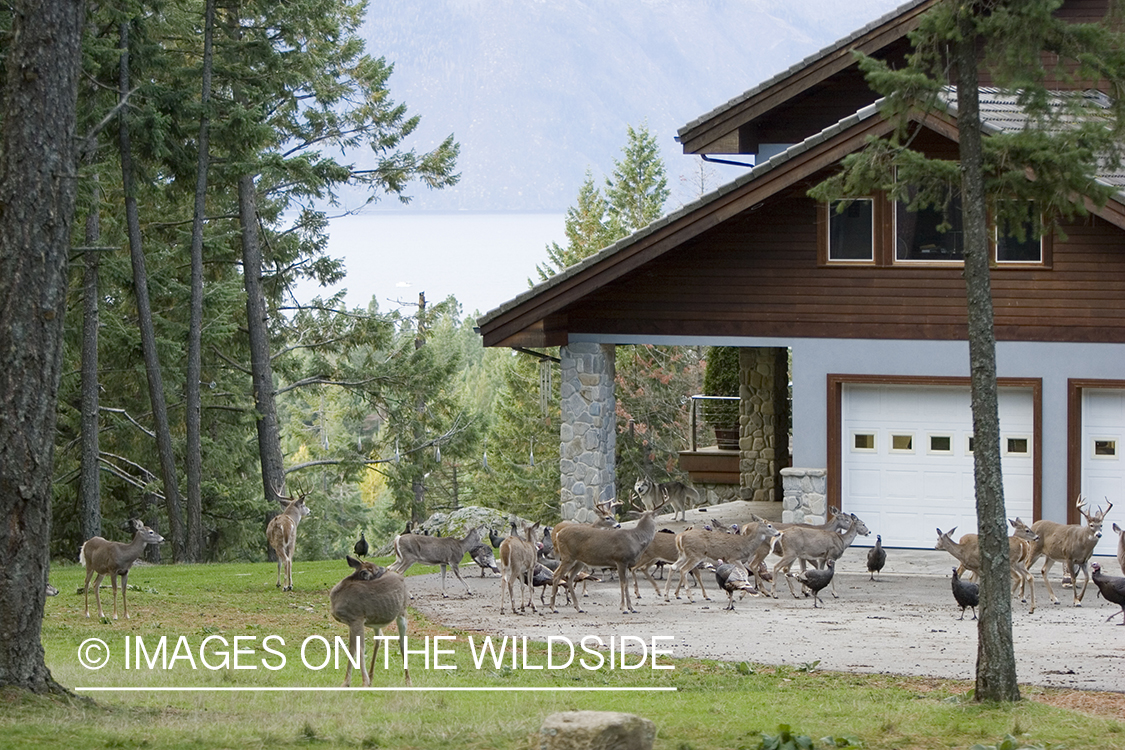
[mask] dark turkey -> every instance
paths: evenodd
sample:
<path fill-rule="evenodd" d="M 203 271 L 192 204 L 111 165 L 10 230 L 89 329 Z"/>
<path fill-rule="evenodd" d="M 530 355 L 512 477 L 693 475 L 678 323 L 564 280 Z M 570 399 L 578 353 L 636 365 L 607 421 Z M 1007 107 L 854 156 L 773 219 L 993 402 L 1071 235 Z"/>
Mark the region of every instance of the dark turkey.
<path fill-rule="evenodd" d="M 496 575 L 500 573 L 492 550 L 488 545 L 482 544 L 478 544 L 469 550 L 469 554 L 473 560 L 481 569 L 481 577 L 483 578 L 486 569 L 492 570 Z"/>
<path fill-rule="evenodd" d="M 498 550 L 503 541 L 504 537 L 496 533 L 495 530 L 490 528 L 489 531 L 489 540 L 492 547 Z"/>
<path fill-rule="evenodd" d="M 746 568 L 738 563 L 722 563 L 714 571 L 718 586 L 728 593 L 728 606 L 724 609 L 734 611 L 733 598 L 735 592 L 740 591 L 754 595 L 759 594 L 758 590 L 750 581 L 750 576 Z"/>
<path fill-rule="evenodd" d="M 1125 624 L 1125 578 L 1105 575 L 1101 573 L 1101 566 L 1097 563 L 1092 563 L 1093 574 L 1092 578 L 1100 593 L 1107 601 L 1122 607 L 1123 626 Z M 1118 615 L 1114 613 L 1106 621 L 1112 620 Z"/>
<path fill-rule="evenodd" d="M 369 546 L 362 531 L 359 539 L 355 544 L 353 549 L 356 555 L 361 558 L 366 556 L 369 551 Z"/>
<path fill-rule="evenodd" d="M 817 600 L 824 602 L 818 597 L 818 592 L 830 584 L 832 580 L 834 572 L 834 560 L 829 559 L 824 569 L 811 568 L 797 577 L 798 581 L 808 587 L 814 599 L 814 608 L 817 608 Z"/>
<path fill-rule="evenodd" d="M 543 535 L 541 545 L 538 551 L 538 557 L 541 558 L 553 559 L 554 557 L 553 541 L 551 535 L 552 527 L 543 528 Z"/>
<path fill-rule="evenodd" d="M 886 558 L 886 552 L 883 548 L 881 542 L 881 535 L 877 535 L 875 546 L 868 551 L 867 560 L 867 568 L 869 571 L 871 580 L 874 580 L 874 573 L 881 571 L 885 564 Z"/>
<path fill-rule="evenodd" d="M 954 597 L 957 603 L 961 608 L 961 618 L 963 621 L 964 609 L 968 607 L 972 608 L 974 613 L 973 619 L 976 620 L 977 616 L 975 609 L 979 602 L 979 585 L 975 583 L 960 580 L 957 572 L 957 568 L 953 568 L 952 581 L 952 589 Z"/>

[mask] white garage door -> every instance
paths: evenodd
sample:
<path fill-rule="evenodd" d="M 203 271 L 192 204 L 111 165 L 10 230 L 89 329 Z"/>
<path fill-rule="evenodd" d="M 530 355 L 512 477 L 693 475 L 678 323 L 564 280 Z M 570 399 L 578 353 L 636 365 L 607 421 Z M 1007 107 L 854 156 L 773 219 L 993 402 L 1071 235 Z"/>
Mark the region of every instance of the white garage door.
<path fill-rule="evenodd" d="M 977 531 L 973 468 L 971 403 L 968 386 L 901 386 L 844 384 L 842 402 L 842 494 L 844 507 L 860 516 L 872 531 L 871 537 L 857 539 L 857 544 L 873 545 L 875 534 L 882 534 L 884 546 L 933 548 L 937 537 L 935 529 L 958 528 L 955 536 Z M 999 394 L 1002 464 L 1007 515 L 1032 523 L 1033 493 L 1034 402 L 1031 389 L 1001 388 Z"/>
<path fill-rule="evenodd" d="M 1105 521 L 1102 538 L 1094 554 L 1116 556 L 1117 535 L 1112 533 L 1113 518 L 1122 518 L 1117 509 L 1125 509 L 1125 468 L 1121 455 L 1125 445 L 1125 390 L 1111 389 L 1084 389 L 1082 400 L 1082 443 L 1081 450 L 1082 491 L 1092 512 L 1100 505 L 1104 510 L 1107 499 L 1115 505 Z"/>

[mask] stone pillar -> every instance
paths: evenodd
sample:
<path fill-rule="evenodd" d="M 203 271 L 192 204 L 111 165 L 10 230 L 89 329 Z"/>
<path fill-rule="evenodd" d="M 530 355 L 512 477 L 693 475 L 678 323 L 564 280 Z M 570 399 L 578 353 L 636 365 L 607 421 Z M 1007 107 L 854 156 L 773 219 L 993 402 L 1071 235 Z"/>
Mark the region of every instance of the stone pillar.
<path fill-rule="evenodd" d="M 560 452 L 561 494 L 561 514 L 563 519 L 589 523 L 599 520 L 593 509 L 595 502 L 616 499 L 615 480 L 616 429 L 614 380 L 615 376 L 615 346 L 589 343 L 575 343 L 560 348 L 561 370 L 560 397 L 561 401 Z"/>
<path fill-rule="evenodd" d="M 827 469 L 797 468 L 783 468 L 781 474 L 784 489 L 783 498 L 782 523 L 803 523 L 815 525 L 825 523 L 827 519 Z"/>
<path fill-rule="evenodd" d="M 786 348 L 766 347 L 740 348 L 740 494 L 743 499 L 755 501 L 775 501 L 783 499 L 780 472 L 788 460 L 788 353 Z"/>

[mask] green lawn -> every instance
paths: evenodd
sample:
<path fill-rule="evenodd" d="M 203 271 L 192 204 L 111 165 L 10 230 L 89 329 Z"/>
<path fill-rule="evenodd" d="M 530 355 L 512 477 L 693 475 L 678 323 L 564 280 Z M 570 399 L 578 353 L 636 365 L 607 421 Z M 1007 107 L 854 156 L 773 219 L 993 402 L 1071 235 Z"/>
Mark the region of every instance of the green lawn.
<path fill-rule="evenodd" d="M 453 687 L 500 688 L 489 692 L 264 691 L 260 688 L 339 687 L 344 668 L 321 667 L 335 638 L 347 630 L 329 617 L 327 591 L 350 571 L 341 560 L 294 564 L 294 592 L 278 592 L 273 564 L 182 565 L 135 568 L 130 577 L 130 620 L 113 622 L 83 617 L 82 568 L 55 566 L 50 580 L 63 593 L 48 600 L 43 633 L 47 662 L 56 680 L 67 687 L 132 687 L 140 692 L 76 692 L 90 701 L 31 697 L 15 691 L 0 692 L 0 747 L 71 748 L 106 747 L 185 748 L 535 748 L 541 719 L 555 711 L 578 709 L 621 710 L 645 716 L 658 725 L 658 749 L 758 747 L 763 735 L 776 735 L 782 723 L 826 748 L 828 735 L 870 748 L 940 748 L 997 745 L 1010 733 L 1026 746 L 1125 749 L 1125 717 L 1116 696 L 1084 696 L 1083 704 L 1112 706 L 1090 714 L 1065 709 L 1067 694 L 1025 686 L 1025 700 L 1016 706 L 981 707 L 965 699 L 971 684 L 945 680 L 825 673 L 808 664 L 802 669 L 659 657 L 657 664 L 675 669 L 587 669 L 576 663 L 562 670 L 512 668 L 510 663 L 475 665 L 468 638 L 478 645 L 483 636 L 446 629 L 411 615 L 411 647 L 421 650 L 424 637 L 444 636 L 439 662 L 457 669 L 425 669 L 423 653 L 412 657 L 411 677 L 416 688 Z M 675 687 L 677 692 L 519 692 L 512 687 Z M 79 644 L 99 638 L 111 653 L 105 667 L 91 671 L 79 662 Z M 374 685 L 397 688 L 404 683 L 395 645 L 388 671 L 377 665 Z M 546 665 L 546 644 L 529 644 L 526 663 Z M 167 687 L 209 688 L 203 692 L 162 692 Z M 112 593 L 105 589 L 102 606 L 112 610 Z M 137 639 L 144 644 L 137 669 Z M 210 688 L 251 688 L 238 693 Z M 125 668 L 126 644 L 130 650 L 129 670 Z M 166 651 L 156 652 L 163 636 Z"/>

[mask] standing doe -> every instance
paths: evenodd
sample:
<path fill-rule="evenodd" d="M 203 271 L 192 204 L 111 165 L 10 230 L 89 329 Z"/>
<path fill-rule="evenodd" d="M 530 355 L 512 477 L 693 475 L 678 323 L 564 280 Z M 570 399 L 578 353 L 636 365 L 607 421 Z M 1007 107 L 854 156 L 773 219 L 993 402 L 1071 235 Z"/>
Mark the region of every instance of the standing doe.
<path fill-rule="evenodd" d="M 137 519 L 130 519 L 128 525 L 134 532 L 133 539 L 128 543 L 113 542 L 98 536 L 92 537 L 81 546 L 79 562 L 86 566 L 86 577 L 84 586 L 85 600 L 85 616 L 89 618 L 88 594 L 91 577 L 97 573 L 94 585 L 99 618 L 104 617 L 100 599 L 100 583 L 107 572 L 111 578 L 114 608 L 113 619 L 117 619 L 116 603 L 117 591 L 117 577 L 121 576 L 123 611 L 125 619 L 129 619 L 126 597 L 127 580 L 130 568 L 142 553 L 146 544 L 159 544 L 164 542 L 164 538 Z"/>
<path fill-rule="evenodd" d="M 481 526 L 473 529 L 462 539 L 446 537 L 433 537 L 416 534 L 405 534 L 396 536 L 393 543 L 396 559 L 389 570 L 404 574 L 414 563 L 420 563 L 440 566 L 442 577 L 442 596 L 446 597 L 445 589 L 446 569 L 450 567 L 459 581 L 464 585 L 468 594 L 472 594 L 468 584 L 459 574 L 459 565 L 465 554 L 479 543 L 481 536 Z"/>
<path fill-rule="evenodd" d="M 405 654 L 407 592 L 403 575 L 347 555 L 347 562 L 356 571 L 336 584 L 330 593 L 330 613 L 334 619 L 349 627 L 349 649 L 355 649 L 354 656 L 350 650 L 343 687 L 349 687 L 353 663 L 359 666 L 364 687 L 370 686 L 376 657 L 384 629 L 393 622 L 397 623 L 400 652 L 404 661 L 405 685 L 411 685 Z M 371 627 L 377 632 L 369 669 L 364 662 L 365 627 Z"/>
<path fill-rule="evenodd" d="M 296 500 L 278 493 L 279 500 L 284 506 L 283 512 L 271 520 L 267 527 L 267 540 L 276 553 L 278 560 L 278 568 L 277 587 L 281 587 L 284 571 L 285 584 L 284 591 L 292 591 L 292 561 L 295 549 L 297 527 L 302 519 L 310 515 L 310 511 L 305 503 L 305 493 L 299 493 Z"/>
<path fill-rule="evenodd" d="M 520 612 L 526 611 L 526 606 L 523 600 L 523 592 L 526 583 L 527 599 L 533 612 L 536 612 L 533 601 L 533 572 L 537 557 L 537 550 L 532 538 L 540 524 L 536 523 L 526 530 L 526 540 L 513 535 L 504 539 L 500 545 L 501 591 L 501 601 L 500 614 L 504 614 L 504 592 L 506 587 L 512 610 L 512 614 L 516 613 L 514 594 L 514 585 L 517 579 L 520 584 L 521 595 Z"/>
<path fill-rule="evenodd" d="M 561 562 L 552 579 L 552 596 L 551 609 L 556 612 L 555 603 L 559 584 L 565 581 L 566 589 L 577 611 L 581 613 L 574 587 L 574 581 L 584 565 L 591 567 L 616 567 L 620 583 L 620 605 L 623 613 L 634 612 L 627 588 L 627 572 L 637 561 L 653 539 L 655 532 L 654 510 L 648 510 L 642 514 L 635 527 L 630 529 L 602 528 L 584 524 L 570 524 L 561 529 L 556 526 L 554 545 Z"/>

